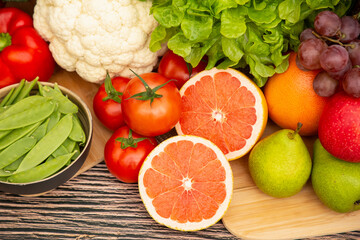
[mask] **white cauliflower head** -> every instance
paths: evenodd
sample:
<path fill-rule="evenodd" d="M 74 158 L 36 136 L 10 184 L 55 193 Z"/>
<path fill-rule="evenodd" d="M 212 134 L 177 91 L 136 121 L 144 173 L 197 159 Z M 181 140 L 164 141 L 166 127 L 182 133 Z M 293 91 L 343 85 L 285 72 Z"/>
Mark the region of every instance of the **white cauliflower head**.
<path fill-rule="evenodd" d="M 37 0 L 33 16 L 35 28 L 38 32 L 45 40 L 50 42 L 49 47 L 57 64 L 68 71 L 75 71 L 84 79 L 90 82 L 101 83 L 105 78 L 107 70 L 112 78 L 114 76 L 133 77 L 133 74 L 130 69 L 139 74 L 152 71 L 158 60 L 158 57 L 163 51 L 155 53 L 149 50 L 150 35 L 157 25 L 156 20 L 149 13 L 152 1 L 126 0 Z"/>

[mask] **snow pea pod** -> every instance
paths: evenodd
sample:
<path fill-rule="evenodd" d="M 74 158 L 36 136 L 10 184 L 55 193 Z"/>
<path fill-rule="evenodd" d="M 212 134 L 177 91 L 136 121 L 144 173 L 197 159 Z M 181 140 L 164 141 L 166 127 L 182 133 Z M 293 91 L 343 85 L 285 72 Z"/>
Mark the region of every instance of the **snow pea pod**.
<path fill-rule="evenodd" d="M 78 144 L 76 144 L 73 152 L 75 153 L 72 158 L 72 160 L 74 160 L 79 156 L 81 151 L 80 152 L 80 148 Z"/>
<path fill-rule="evenodd" d="M 6 118 L 15 114 L 23 112 L 39 105 L 45 102 L 49 101 L 49 99 L 42 96 L 34 95 L 32 96 L 30 96 L 12 105 L 5 111 L 0 114 L 0 120 Z"/>
<path fill-rule="evenodd" d="M 7 177 L 12 175 L 14 173 L 12 171 L 8 171 L 3 169 L 0 169 L 0 177 Z"/>
<path fill-rule="evenodd" d="M 69 153 L 63 144 L 59 146 L 52 154 L 52 156 L 56 158 L 56 157 L 67 154 Z"/>
<path fill-rule="evenodd" d="M 28 96 L 30 92 L 33 88 L 37 82 L 39 78 L 37 76 L 35 79 L 30 82 L 26 81 L 25 84 L 22 89 L 13 102 L 14 103 L 15 103 L 23 99 Z"/>
<path fill-rule="evenodd" d="M 0 139 L 1 139 L 6 136 L 7 136 L 13 131 L 11 130 L 3 130 L 5 131 L 0 131 Z"/>
<path fill-rule="evenodd" d="M 73 152 L 76 144 L 77 144 L 77 143 L 69 138 L 68 138 L 64 141 L 63 145 L 67 150 L 69 152 Z"/>
<path fill-rule="evenodd" d="M 62 94 L 62 92 L 57 83 L 55 83 L 54 86 L 54 90 L 55 90 L 60 93 Z"/>
<path fill-rule="evenodd" d="M 12 171 L 12 172 L 16 170 L 20 164 L 23 159 L 24 159 L 25 155 L 22 156 L 18 159 L 9 165 L 5 167 L 4 168 L 5 171 Z"/>
<path fill-rule="evenodd" d="M 43 96 L 53 99 L 59 103 L 59 111 L 64 114 L 75 113 L 76 113 L 78 112 L 78 108 L 76 104 L 75 104 L 60 92 L 48 86 L 42 86 L 41 89 L 40 94 Z"/>
<path fill-rule="evenodd" d="M 55 111 L 50 115 L 49 120 L 48 127 L 47 125 L 47 130 L 45 131 L 49 132 L 59 121 L 61 117 L 61 113 L 57 110 Z"/>
<path fill-rule="evenodd" d="M 30 133 L 36 129 L 41 123 L 42 122 L 40 122 L 27 126 L 13 130 L 10 135 L 5 138 L 1 138 L 0 141 L 0 150 L 5 148 L 19 139 Z"/>
<path fill-rule="evenodd" d="M 3 99 L 0 104 L 0 107 L 6 106 L 6 104 L 11 97 L 11 96 L 15 90 L 15 88 L 12 88 L 9 92 Z"/>
<path fill-rule="evenodd" d="M 45 136 L 45 135 L 47 131 L 47 127 L 50 119 L 49 118 L 45 120 L 40 126 L 35 129 L 35 131 L 30 135 L 33 137 L 38 141 Z"/>
<path fill-rule="evenodd" d="M 19 84 L 15 89 L 15 90 L 9 99 L 6 103 L 6 105 L 11 105 L 17 97 L 23 88 L 25 84 L 25 81 L 27 80 L 23 79 L 22 79 Z"/>
<path fill-rule="evenodd" d="M 74 114 L 73 117 L 73 127 L 71 132 L 69 136 L 70 139 L 76 142 L 78 142 L 85 143 L 86 137 L 85 133 L 83 129 L 79 119 L 78 119 L 77 115 Z"/>
<path fill-rule="evenodd" d="M 56 104 L 52 101 L 48 99 L 49 100 L 39 105 L 21 112 L 12 115 L 8 117 L 1 120 L 0 121 L 0 130 L 9 130 L 24 127 L 38 122 L 43 120 L 49 116 L 55 110 Z"/>
<path fill-rule="evenodd" d="M 75 153 L 68 153 L 70 154 L 62 155 L 60 156 L 49 160 L 37 166 L 21 172 L 13 174 L 7 179 L 9 182 L 16 183 L 23 183 L 32 182 L 44 179 L 45 178 L 52 175 L 62 169 L 73 155 Z"/>
<path fill-rule="evenodd" d="M 36 143 L 36 139 L 35 139 L 31 137 L 25 137 L 18 140 L 3 150 L 0 154 L 0 169 L 5 168 L 3 167 L 7 166 L 15 161 L 28 152 L 33 148 Z"/>
<path fill-rule="evenodd" d="M 47 132 L 45 136 L 39 140 L 35 146 L 30 150 L 23 160 L 18 168 L 15 173 L 25 171 L 34 167 L 38 165 L 52 154 L 68 137 L 71 131 L 72 127 L 72 114 L 68 114 L 63 117 L 60 120 L 49 132 Z"/>
<path fill-rule="evenodd" d="M 7 110 L 10 106 L 4 106 L 0 107 L 0 113 L 1 113 Z"/>

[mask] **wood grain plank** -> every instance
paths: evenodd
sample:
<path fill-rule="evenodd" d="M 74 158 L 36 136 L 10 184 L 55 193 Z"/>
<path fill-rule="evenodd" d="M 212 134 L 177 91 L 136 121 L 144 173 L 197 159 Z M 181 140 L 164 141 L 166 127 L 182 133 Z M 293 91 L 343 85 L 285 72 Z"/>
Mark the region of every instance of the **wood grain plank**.
<path fill-rule="evenodd" d="M 113 177 L 108 171 L 105 164 L 102 162 L 85 172 L 84 172 L 58 188 L 44 195 L 35 197 L 23 197 L 5 193 L 0 193 L 0 239 L 6 240 L 31 239 L 130 239 L 177 239 L 194 240 L 217 239 L 233 240 L 239 239 L 227 231 L 221 221 L 206 230 L 194 232 L 182 232 L 173 230 L 156 223 L 148 214 L 141 201 L 138 191 L 137 184 L 128 184 L 122 183 Z M 335 239 L 341 240 L 350 239 L 360 239 L 360 231 L 337 234 L 314 238 L 310 240 Z"/>
<path fill-rule="evenodd" d="M 137 184 L 128 184 L 122 183 L 116 179 L 108 172 L 106 165 L 102 162 L 94 167 L 47 194 L 35 197 L 22 197 L 5 193 L 0 193 L 0 239 L 118 239 L 171 239 L 175 238 L 184 239 L 238 239 L 225 229 L 221 222 L 205 230 L 187 233 L 173 230 L 156 223 L 148 214 L 141 201 Z"/>

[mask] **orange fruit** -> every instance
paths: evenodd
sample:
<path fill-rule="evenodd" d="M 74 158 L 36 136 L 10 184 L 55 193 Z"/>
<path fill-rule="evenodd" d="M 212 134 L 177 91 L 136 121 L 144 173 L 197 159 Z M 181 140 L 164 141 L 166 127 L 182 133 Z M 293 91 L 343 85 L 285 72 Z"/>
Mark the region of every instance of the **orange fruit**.
<path fill-rule="evenodd" d="M 230 203 L 233 189 L 233 177 L 230 165 L 226 158 L 219 148 L 211 142 L 203 138 L 183 135 L 169 138 L 158 145 L 148 156 L 145 160 L 140 170 L 139 177 L 139 189 L 141 198 L 147 210 L 154 220 L 161 224 L 173 229 L 185 231 L 193 231 L 207 228 L 220 220 L 225 213 Z"/>
<path fill-rule="evenodd" d="M 317 134 L 318 125 L 320 116 L 328 98 L 318 96 L 313 89 L 313 80 L 319 71 L 304 71 L 298 68 L 296 61 L 296 53 L 292 52 L 289 58 L 289 67 L 284 73 L 276 74 L 269 78 L 264 88 L 264 94 L 268 104 L 269 116 L 277 125 L 283 128 L 296 130 L 298 121 L 303 124 L 300 130 L 300 135 L 304 136 L 308 136 Z"/>
<path fill-rule="evenodd" d="M 179 135 L 196 135 L 208 139 L 217 145 L 229 160 L 236 159 L 248 153 L 261 136 L 265 128 L 267 121 L 267 104 L 261 89 L 252 81 L 246 76 L 240 72 L 230 68 L 225 70 L 213 68 L 213 69 L 200 72 L 185 83 L 180 92 L 182 99 L 182 110 L 179 122 L 175 125 L 176 130 Z"/>

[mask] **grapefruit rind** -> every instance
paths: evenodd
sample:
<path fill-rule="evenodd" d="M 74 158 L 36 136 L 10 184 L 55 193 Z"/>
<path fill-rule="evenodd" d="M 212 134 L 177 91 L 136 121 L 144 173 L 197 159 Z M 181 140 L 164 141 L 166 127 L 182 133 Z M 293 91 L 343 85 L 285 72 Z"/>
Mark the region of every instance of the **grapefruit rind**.
<path fill-rule="evenodd" d="M 225 155 L 228 161 L 234 160 L 240 158 L 249 152 L 262 135 L 265 129 L 267 123 L 268 117 L 268 109 L 266 100 L 264 95 L 261 89 L 250 79 L 242 73 L 234 69 L 229 68 L 225 70 L 221 69 L 214 68 L 210 70 L 205 70 L 197 74 L 188 80 L 179 91 L 182 98 L 189 86 L 193 85 L 197 82 L 201 80 L 201 78 L 208 75 L 213 77 L 216 73 L 223 72 L 227 72 L 239 79 L 241 83 L 241 86 L 245 86 L 255 97 L 255 106 L 257 119 L 254 125 L 252 125 L 253 129 L 252 133 L 250 138 L 246 140 L 246 143 L 244 147 L 236 151 L 233 151 L 226 154 Z M 182 129 L 180 121 L 175 125 L 176 132 L 180 135 L 193 135 L 190 133 L 184 133 Z"/>
<path fill-rule="evenodd" d="M 208 140 L 197 136 L 185 135 L 178 135 L 169 138 L 159 144 L 147 157 L 143 163 L 139 173 L 138 183 L 140 195 L 146 209 L 150 215 L 154 220 L 160 224 L 168 227 L 175 230 L 186 231 L 196 231 L 208 228 L 218 222 L 224 215 L 229 206 L 232 197 L 233 189 L 233 175 L 231 167 L 228 161 L 223 153 L 215 144 Z M 226 185 L 226 196 L 224 200 L 220 205 L 217 211 L 214 216 L 209 219 L 204 219 L 199 222 L 192 222 L 180 223 L 169 218 L 165 218 L 161 216 L 157 213 L 155 208 L 152 204 L 152 199 L 148 195 L 145 188 L 143 180 L 145 174 L 148 169 L 152 168 L 152 159 L 160 153 L 164 151 L 165 147 L 174 142 L 185 140 L 191 141 L 195 145 L 196 143 L 200 143 L 210 148 L 216 153 L 217 157 L 221 162 L 225 170 L 226 174 L 225 187 Z"/>

